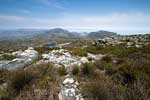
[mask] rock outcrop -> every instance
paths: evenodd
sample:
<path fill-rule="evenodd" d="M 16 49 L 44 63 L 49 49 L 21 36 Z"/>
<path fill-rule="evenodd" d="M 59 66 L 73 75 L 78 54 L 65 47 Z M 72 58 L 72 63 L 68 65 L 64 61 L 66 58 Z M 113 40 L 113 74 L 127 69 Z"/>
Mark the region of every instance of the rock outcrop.
<path fill-rule="evenodd" d="M 88 63 L 88 59 L 85 57 L 80 57 L 72 56 L 67 50 L 61 49 L 59 50 L 53 50 L 47 54 L 44 54 L 42 55 L 43 59 L 49 62 L 56 64 L 64 65 L 65 67 L 69 67 L 74 65 L 78 65 L 79 66 L 83 63 Z"/>
<path fill-rule="evenodd" d="M 79 90 L 79 89 L 78 85 L 79 87 L 79 83 L 72 78 L 71 76 L 67 76 L 63 82 L 61 86 L 61 90 L 59 94 L 59 99 L 62 100 L 84 100 Z"/>
<path fill-rule="evenodd" d="M 0 61 L 0 69 L 5 69 L 12 70 L 17 68 L 21 68 L 26 66 L 32 63 L 32 61 L 38 57 L 38 52 L 36 51 L 31 47 L 30 46 L 27 50 L 23 51 L 17 51 L 12 53 L 13 56 L 14 54 L 17 58 L 14 59 L 9 61 L 8 60 L 4 60 Z"/>

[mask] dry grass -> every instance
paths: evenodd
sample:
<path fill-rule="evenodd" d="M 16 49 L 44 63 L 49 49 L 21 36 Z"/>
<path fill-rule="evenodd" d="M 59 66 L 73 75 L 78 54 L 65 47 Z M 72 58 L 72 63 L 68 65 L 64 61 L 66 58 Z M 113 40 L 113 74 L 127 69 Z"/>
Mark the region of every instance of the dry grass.
<path fill-rule="evenodd" d="M 96 78 L 85 83 L 82 88 L 82 92 L 85 98 L 85 100 L 117 100 L 118 93 L 118 89 L 117 87 L 110 78 L 107 77 L 102 74 L 100 75 Z"/>

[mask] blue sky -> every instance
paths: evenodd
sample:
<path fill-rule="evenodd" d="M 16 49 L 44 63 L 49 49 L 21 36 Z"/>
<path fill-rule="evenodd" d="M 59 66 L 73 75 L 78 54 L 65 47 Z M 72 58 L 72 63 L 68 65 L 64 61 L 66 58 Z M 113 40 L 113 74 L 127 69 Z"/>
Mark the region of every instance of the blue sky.
<path fill-rule="evenodd" d="M 86 31 L 107 30 L 117 32 L 122 34 L 137 33 L 150 33 L 150 0 L 0 0 L 0 29 L 6 29 L 27 28 L 39 28 L 48 29 L 58 27 L 64 28 L 73 31 Z"/>

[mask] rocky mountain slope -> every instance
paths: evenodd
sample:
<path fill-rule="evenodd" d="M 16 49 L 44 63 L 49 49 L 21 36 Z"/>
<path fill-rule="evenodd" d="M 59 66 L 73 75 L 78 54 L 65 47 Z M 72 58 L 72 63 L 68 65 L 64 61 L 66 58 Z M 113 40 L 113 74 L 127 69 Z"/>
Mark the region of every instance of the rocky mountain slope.
<path fill-rule="evenodd" d="M 117 33 L 107 31 L 101 30 L 96 32 L 91 32 L 86 36 L 89 38 L 101 38 L 111 36 L 117 35 Z"/>
<path fill-rule="evenodd" d="M 22 39 L 26 39 L 41 40 L 45 40 L 57 38 L 88 38 L 86 37 L 91 38 L 103 38 L 103 37 L 116 35 L 117 34 L 113 32 L 103 31 L 93 32 L 87 33 L 83 32 L 83 33 L 74 32 L 70 32 L 70 31 L 59 28 L 54 28 L 56 29 L 45 30 L 47 29 L 43 30 L 45 29 L 41 30 L 43 29 L 24 29 L 8 30 L 1 30 L 0 33 L 0 40 L 7 40 Z"/>
<path fill-rule="evenodd" d="M 0 30 L 0 40 L 10 40 L 21 39 L 25 39 L 33 37 L 41 34 L 45 34 L 46 32 L 46 30 L 34 29 L 18 29 L 14 30 Z"/>
<path fill-rule="evenodd" d="M 70 32 L 66 30 L 59 28 L 54 28 L 56 29 L 52 29 L 45 32 L 47 33 L 43 35 L 43 34 L 35 36 L 33 39 L 37 39 L 35 40 L 40 39 L 48 39 L 61 38 L 74 38 L 81 37 L 77 34 L 79 33 L 74 32 Z"/>

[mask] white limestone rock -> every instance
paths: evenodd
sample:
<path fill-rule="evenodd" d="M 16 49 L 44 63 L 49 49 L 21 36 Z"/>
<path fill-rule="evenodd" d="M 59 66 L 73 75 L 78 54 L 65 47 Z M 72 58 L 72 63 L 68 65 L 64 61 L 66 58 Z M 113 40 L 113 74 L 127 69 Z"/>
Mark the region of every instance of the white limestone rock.
<path fill-rule="evenodd" d="M 79 85 L 80 84 L 71 77 L 70 76 L 66 77 L 67 78 L 63 81 L 63 85 L 61 86 L 61 90 L 59 94 L 59 99 L 62 100 L 84 100 L 78 88 Z"/>
<path fill-rule="evenodd" d="M 0 68 L 9 69 L 7 70 L 12 70 L 17 68 L 21 68 L 26 66 L 32 63 L 32 61 L 38 57 L 38 52 L 36 51 L 31 47 L 30 46 L 27 50 L 23 51 L 20 50 L 12 53 L 13 56 L 14 54 L 17 58 L 14 59 L 9 61 L 0 61 Z"/>
<path fill-rule="evenodd" d="M 73 78 L 66 78 L 63 82 L 63 84 L 67 84 L 67 83 L 71 84 L 75 82 L 74 81 Z"/>
<path fill-rule="evenodd" d="M 43 59 L 48 60 L 49 60 L 49 62 L 56 64 L 64 65 L 65 67 L 69 67 L 75 65 L 79 65 L 79 66 L 83 63 L 87 63 L 88 61 L 89 60 L 85 57 L 78 57 L 72 56 L 69 52 L 69 51 L 62 49 L 58 50 L 53 50 L 47 54 L 42 54 Z"/>

